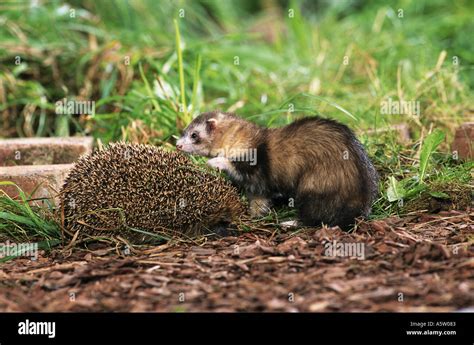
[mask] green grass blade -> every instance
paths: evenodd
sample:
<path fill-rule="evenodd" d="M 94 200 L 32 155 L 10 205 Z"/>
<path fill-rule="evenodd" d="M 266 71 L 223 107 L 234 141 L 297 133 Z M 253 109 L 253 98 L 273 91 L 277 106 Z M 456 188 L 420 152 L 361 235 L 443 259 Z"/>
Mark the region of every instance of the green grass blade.
<path fill-rule="evenodd" d="M 160 111 L 161 109 L 158 102 L 156 101 L 155 96 L 145 75 L 141 64 L 139 64 L 139 69 L 141 77 L 145 85 L 145 86 L 148 96 L 150 99 L 156 111 Z"/>
<path fill-rule="evenodd" d="M 420 156 L 419 175 L 419 183 L 423 183 L 426 173 L 430 157 L 431 157 L 433 153 L 439 145 L 444 141 L 445 135 L 441 130 L 437 129 L 427 136 L 423 142 Z"/>
<path fill-rule="evenodd" d="M 201 58 L 201 54 L 198 54 L 196 60 L 194 75 L 193 91 L 192 100 L 192 108 L 193 112 L 199 111 L 198 110 L 197 101 L 198 94 L 198 90 L 200 79 Z"/>
<path fill-rule="evenodd" d="M 175 18 L 174 22 L 176 34 L 176 50 L 178 57 L 179 80 L 180 84 L 181 104 L 183 110 L 183 114 L 181 118 L 186 124 L 190 122 L 190 119 L 188 119 L 188 115 L 186 102 L 185 91 L 185 86 L 184 73 L 182 53 L 181 44 L 181 37 L 177 20 Z"/>

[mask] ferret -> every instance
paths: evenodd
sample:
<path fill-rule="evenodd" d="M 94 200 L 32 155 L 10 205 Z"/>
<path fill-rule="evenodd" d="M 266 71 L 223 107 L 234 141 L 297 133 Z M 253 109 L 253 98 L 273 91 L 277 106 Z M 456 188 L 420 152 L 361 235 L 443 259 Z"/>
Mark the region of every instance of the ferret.
<path fill-rule="evenodd" d="M 265 128 L 241 118 L 234 114 L 215 111 L 201 114 L 189 124 L 176 144 L 177 149 L 187 153 L 210 157 L 208 164 L 225 172 L 235 184 L 245 191 L 249 200 L 250 216 L 257 217 L 266 214 L 275 203 L 284 202 L 297 208 L 298 215 L 297 225 L 318 226 L 324 224 L 348 230 L 353 226 L 357 217 L 367 217 L 378 192 L 378 175 L 362 145 L 347 126 L 336 121 L 315 116 L 302 118 L 286 126 L 277 128 Z"/>

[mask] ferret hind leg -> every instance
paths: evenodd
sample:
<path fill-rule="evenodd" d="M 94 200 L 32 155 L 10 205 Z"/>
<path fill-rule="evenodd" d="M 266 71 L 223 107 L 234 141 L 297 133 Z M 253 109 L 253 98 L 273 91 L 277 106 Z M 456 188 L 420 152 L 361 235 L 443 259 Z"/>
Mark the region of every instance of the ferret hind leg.
<path fill-rule="evenodd" d="M 250 214 L 252 218 L 260 217 L 264 216 L 270 212 L 271 208 L 271 201 L 270 199 L 263 196 L 259 196 L 253 195 L 249 197 Z"/>

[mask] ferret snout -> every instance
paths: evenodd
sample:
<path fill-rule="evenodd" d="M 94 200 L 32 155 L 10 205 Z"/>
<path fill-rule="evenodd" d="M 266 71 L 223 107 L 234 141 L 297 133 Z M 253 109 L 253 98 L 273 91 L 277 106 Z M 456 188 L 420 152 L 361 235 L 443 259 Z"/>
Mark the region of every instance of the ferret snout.
<path fill-rule="evenodd" d="M 177 150 L 182 150 L 183 146 L 183 139 L 181 138 L 177 140 L 176 145 Z"/>
<path fill-rule="evenodd" d="M 181 138 L 177 140 L 176 145 L 177 150 L 187 153 L 193 153 L 195 149 L 193 144 L 189 142 L 189 140 L 185 137 L 181 137 Z"/>

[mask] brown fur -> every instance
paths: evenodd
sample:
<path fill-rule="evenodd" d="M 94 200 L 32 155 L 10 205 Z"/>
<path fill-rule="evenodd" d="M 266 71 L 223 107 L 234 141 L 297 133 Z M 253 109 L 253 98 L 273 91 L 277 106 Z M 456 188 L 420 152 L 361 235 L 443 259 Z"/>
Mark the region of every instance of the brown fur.
<path fill-rule="evenodd" d="M 354 218 L 368 215 L 377 193 L 377 174 L 362 146 L 348 127 L 335 121 L 316 117 L 309 117 L 298 120 L 285 127 L 270 129 L 261 127 L 230 114 L 212 112 L 202 114 L 193 121 L 184 132 L 182 141 L 192 133 L 198 133 L 199 139 L 185 147 L 187 152 L 200 154 L 212 157 L 223 156 L 229 159 L 229 163 L 218 162 L 219 167 L 227 172 L 232 180 L 246 191 L 251 203 L 251 214 L 256 215 L 267 210 L 270 205 L 270 200 L 276 196 L 287 203 L 293 199 L 301 220 L 305 225 L 319 225 L 323 223 L 340 226 L 347 229 L 354 223 Z M 253 166 L 248 162 L 237 161 L 225 152 L 234 152 L 238 150 L 256 149 L 257 164 Z"/>

